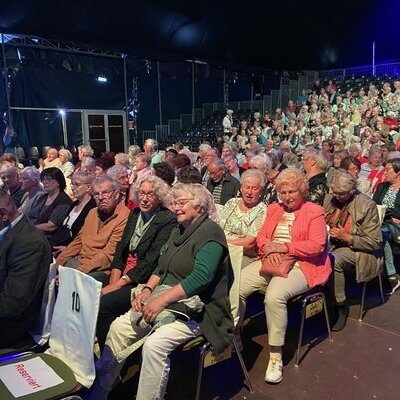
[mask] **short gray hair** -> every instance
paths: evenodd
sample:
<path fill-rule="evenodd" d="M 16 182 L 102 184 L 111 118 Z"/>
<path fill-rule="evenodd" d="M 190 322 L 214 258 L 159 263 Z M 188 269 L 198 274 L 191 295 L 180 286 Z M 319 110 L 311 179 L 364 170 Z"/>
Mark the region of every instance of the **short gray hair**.
<path fill-rule="evenodd" d="M 328 159 L 322 150 L 317 149 L 313 147 L 308 147 L 304 152 L 303 157 L 304 159 L 307 155 L 308 156 L 314 157 L 316 164 L 320 170 L 324 171 L 325 172 L 328 170 L 330 163 Z"/>
<path fill-rule="evenodd" d="M 19 171 L 17 167 L 10 166 L 8 165 L 2 165 L 0 168 L 0 174 L 3 173 L 10 173 L 15 176 L 16 175 L 18 175 Z"/>
<path fill-rule="evenodd" d="M 209 196 L 207 189 L 203 185 L 199 184 L 185 184 L 179 183 L 172 188 L 172 194 L 174 198 L 178 197 L 184 192 L 189 193 L 192 199 L 190 201 L 193 207 L 197 207 L 198 209 L 203 211 L 204 213 L 208 214 L 212 206 L 211 201 L 212 196 Z"/>
<path fill-rule="evenodd" d="M 120 190 L 119 184 L 115 180 L 110 177 L 106 175 L 104 175 L 97 177 L 92 183 L 92 187 L 98 186 L 104 183 L 109 182 L 110 182 L 113 189 L 114 190 Z"/>
<path fill-rule="evenodd" d="M 333 192 L 336 191 L 342 193 L 350 193 L 348 192 L 354 193 L 357 189 L 357 178 L 344 169 L 339 169 L 335 171 L 330 184 L 330 187 Z"/>
<path fill-rule="evenodd" d="M 149 167 L 151 163 L 151 156 L 143 152 L 140 153 L 136 155 L 136 160 L 139 159 L 146 163 Z"/>
<path fill-rule="evenodd" d="M 158 148 L 158 144 L 157 140 L 151 138 L 147 138 L 145 141 L 145 145 L 151 146 L 154 151 L 156 151 Z"/>
<path fill-rule="evenodd" d="M 264 172 L 267 170 L 271 170 L 272 168 L 272 162 L 271 158 L 270 158 L 265 155 L 261 154 L 255 156 L 250 159 L 249 163 L 249 167 L 257 170 L 261 170 Z"/>
<path fill-rule="evenodd" d="M 130 158 L 128 154 L 124 153 L 117 153 L 115 156 L 115 162 L 119 161 L 119 165 L 122 165 L 126 167 L 127 168 L 129 168 L 130 164 Z"/>
<path fill-rule="evenodd" d="M 108 169 L 106 174 L 110 177 L 115 180 L 117 180 L 121 174 L 125 174 L 129 171 L 128 170 L 125 166 L 121 165 L 114 165 Z"/>
<path fill-rule="evenodd" d="M 241 185 L 243 185 L 246 179 L 256 178 L 259 179 L 261 188 L 262 187 L 263 189 L 266 183 L 266 178 L 264 174 L 260 171 L 256 169 L 249 169 L 243 173 L 240 178 Z"/>
<path fill-rule="evenodd" d="M 35 167 L 28 166 L 28 167 L 23 168 L 19 173 L 20 177 L 22 176 L 27 177 L 30 181 L 35 182 L 39 182 L 40 178 L 40 171 Z"/>
<path fill-rule="evenodd" d="M 78 151 L 79 151 L 86 157 L 93 157 L 94 153 L 94 152 L 93 148 L 89 145 L 82 145 L 78 147 Z"/>
<path fill-rule="evenodd" d="M 83 168 L 87 168 L 95 170 L 96 166 L 96 161 L 92 157 L 88 156 L 81 161 L 80 167 Z"/>
<path fill-rule="evenodd" d="M 69 162 L 72 158 L 72 155 L 70 151 L 67 149 L 60 149 L 58 153 L 60 154 L 58 155 L 64 155 L 67 159 Z"/>
<path fill-rule="evenodd" d="M 154 194 L 155 194 L 160 204 L 166 207 L 170 204 L 171 199 L 170 194 L 170 188 L 165 181 L 158 177 L 154 175 L 147 175 L 141 179 L 133 185 L 132 184 L 130 195 L 134 202 L 138 204 L 139 202 L 139 193 L 141 185 L 146 182 L 152 185 Z"/>
<path fill-rule="evenodd" d="M 201 150 L 205 152 L 209 151 L 211 148 L 211 146 L 209 144 L 205 143 L 204 143 L 199 146 L 199 150 Z"/>

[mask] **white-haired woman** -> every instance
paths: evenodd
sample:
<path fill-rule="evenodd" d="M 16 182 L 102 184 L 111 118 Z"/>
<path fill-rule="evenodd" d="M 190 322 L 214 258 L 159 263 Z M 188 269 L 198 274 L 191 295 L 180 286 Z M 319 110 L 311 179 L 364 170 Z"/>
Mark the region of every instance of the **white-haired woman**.
<path fill-rule="evenodd" d="M 62 149 L 58 151 L 59 155 L 59 159 L 61 163 L 62 164 L 57 167 L 63 172 L 65 179 L 70 178 L 74 170 L 74 165 L 71 163 L 72 155 L 70 151 L 66 149 Z"/>
<path fill-rule="evenodd" d="M 21 183 L 21 189 L 25 191 L 24 195 L 22 197 L 20 206 L 19 211 L 24 214 L 28 214 L 32 206 L 35 202 L 37 198 L 45 194 L 40 183 L 40 172 L 37 168 L 33 167 L 26 167 L 21 171 L 19 173 L 19 180 Z"/>
<path fill-rule="evenodd" d="M 136 400 L 163 399 L 168 381 L 170 358 L 170 353 L 183 343 L 202 334 L 211 342 L 216 353 L 223 351 L 229 344 L 232 338 L 230 333 L 233 327 L 228 294 L 229 254 L 224 233 L 220 227 L 208 218 L 208 198 L 201 184 L 178 184 L 172 189 L 174 210 L 179 226 L 173 230 L 169 239 L 162 248 L 157 267 L 145 285 L 137 288 L 131 311 L 116 319 L 111 326 L 102 357 L 96 363 L 96 379 L 91 392 L 91 399 L 101 400 L 106 398 L 126 359 L 137 346 L 137 342 L 151 332 L 143 344 L 141 368 Z M 177 317 L 177 311 L 186 314 L 188 319 Z"/>
<path fill-rule="evenodd" d="M 315 286 L 326 282 L 331 272 L 330 260 L 328 256 L 326 227 L 322 207 L 305 200 L 308 188 L 308 182 L 300 170 L 292 168 L 288 168 L 281 172 L 275 183 L 281 203 L 275 203 L 268 206 L 265 222 L 257 238 L 257 243 L 261 257 L 267 261 L 273 267 L 277 267 L 284 261 L 285 257 L 290 256 L 293 262 L 286 278 L 272 274 L 260 274 L 262 263 L 261 259 L 250 264 L 242 270 L 240 286 L 240 326 L 244 316 L 247 297 L 261 289 L 266 289 L 264 305 L 267 318 L 268 340 L 270 347 L 270 358 L 264 379 L 269 383 L 279 383 L 282 379 L 282 347 L 284 343 L 287 324 L 287 300 Z"/>
<path fill-rule="evenodd" d="M 333 177 L 330 186 L 332 193 L 327 194 L 324 203 L 324 210 L 326 222 L 330 228 L 329 233 L 331 250 L 334 260 L 334 276 L 335 298 L 338 311 L 338 319 L 332 330 L 341 331 L 345 326 L 348 313 L 345 290 L 345 271 L 356 271 L 356 282 L 367 282 L 379 274 L 383 267 L 381 254 L 382 240 L 381 227 L 375 202 L 357 190 L 357 178 L 345 170 L 338 169 Z"/>
<path fill-rule="evenodd" d="M 230 199 L 220 210 L 216 222 L 223 228 L 228 243 L 243 247 L 244 255 L 242 265 L 243 267 L 254 261 L 254 259 L 257 255 L 255 251 L 256 238 L 263 224 L 265 218 L 266 206 L 261 200 L 262 191 L 265 185 L 265 177 L 262 172 L 255 169 L 250 169 L 243 173 L 240 180 L 241 184 L 240 190 L 242 197 Z"/>
<path fill-rule="evenodd" d="M 161 248 L 167 240 L 172 230 L 176 225 L 176 219 L 173 213 L 167 209 L 170 201 L 169 188 L 165 182 L 156 176 L 147 176 L 132 188 L 133 200 L 139 207 L 131 211 L 120 242 L 117 245 L 114 258 L 111 264 L 111 276 L 103 276 L 103 283 L 107 286 L 103 288 L 97 327 L 97 336 L 102 349 L 111 323 L 119 316 L 128 311 L 131 305 L 130 296 L 131 289 L 141 283 L 146 282 L 157 265 Z"/>

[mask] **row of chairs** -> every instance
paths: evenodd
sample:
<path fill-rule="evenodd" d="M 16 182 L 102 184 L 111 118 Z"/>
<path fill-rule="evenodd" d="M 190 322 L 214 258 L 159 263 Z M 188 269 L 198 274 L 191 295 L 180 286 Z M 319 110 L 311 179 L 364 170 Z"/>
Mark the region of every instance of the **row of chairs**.
<path fill-rule="evenodd" d="M 58 150 L 64 149 L 64 146 L 42 146 L 40 153 L 38 147 L 34 146 L 28 148 L 16 147 L 16 155 L 20 163 L 24 165 L 31 165 L 36 164 L 39 158 L 44 158 L 43 159 L 47 157 L 47 153 L 49 149 L 54 147 Z M 71 145 L 66 148 L 71 152 L 71 153 L 74 160 L 76 160 L 78 156 L 78 152 L 75 145 Z"/>

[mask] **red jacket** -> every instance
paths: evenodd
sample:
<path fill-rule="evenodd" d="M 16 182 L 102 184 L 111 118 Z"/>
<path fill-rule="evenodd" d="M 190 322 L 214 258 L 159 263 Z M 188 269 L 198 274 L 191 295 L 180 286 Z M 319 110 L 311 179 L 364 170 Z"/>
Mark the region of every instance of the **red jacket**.
<path fill-rule="evenodd" d="M 297 258 L 300 267 L 306 278 L 309 288 L 326 283 L 332 271 L 328 251 L 327 230 L 322 207 L 316 204 L 305 201 L 301 205 L 295 212 L 295 219 L 291 228 L 292 242 L 286 243 L 289 250 L 288 254 Z M 267 215 L 263 226 L 257 238 L 257 242 L 260 252 L 262 252 L 266 244 L 273 241 L 274 232 L 277 225 L 281 220 L 284 213 L 284 208 L 282 204 L 275 203 L 268 206 L 267 211 Z"/>

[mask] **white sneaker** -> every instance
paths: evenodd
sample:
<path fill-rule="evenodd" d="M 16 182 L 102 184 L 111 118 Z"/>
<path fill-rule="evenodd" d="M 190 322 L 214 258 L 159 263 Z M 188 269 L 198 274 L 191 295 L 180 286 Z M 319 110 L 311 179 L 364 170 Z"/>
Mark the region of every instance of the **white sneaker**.
<path fill-rule="evenodd" d="M 281 382 L 282 378 L 282 376 L 283 364 L 282 359 L 270 359 L 268 365 L 265 376 L 265 381 L 269 383 L 277 383 Z"/>

